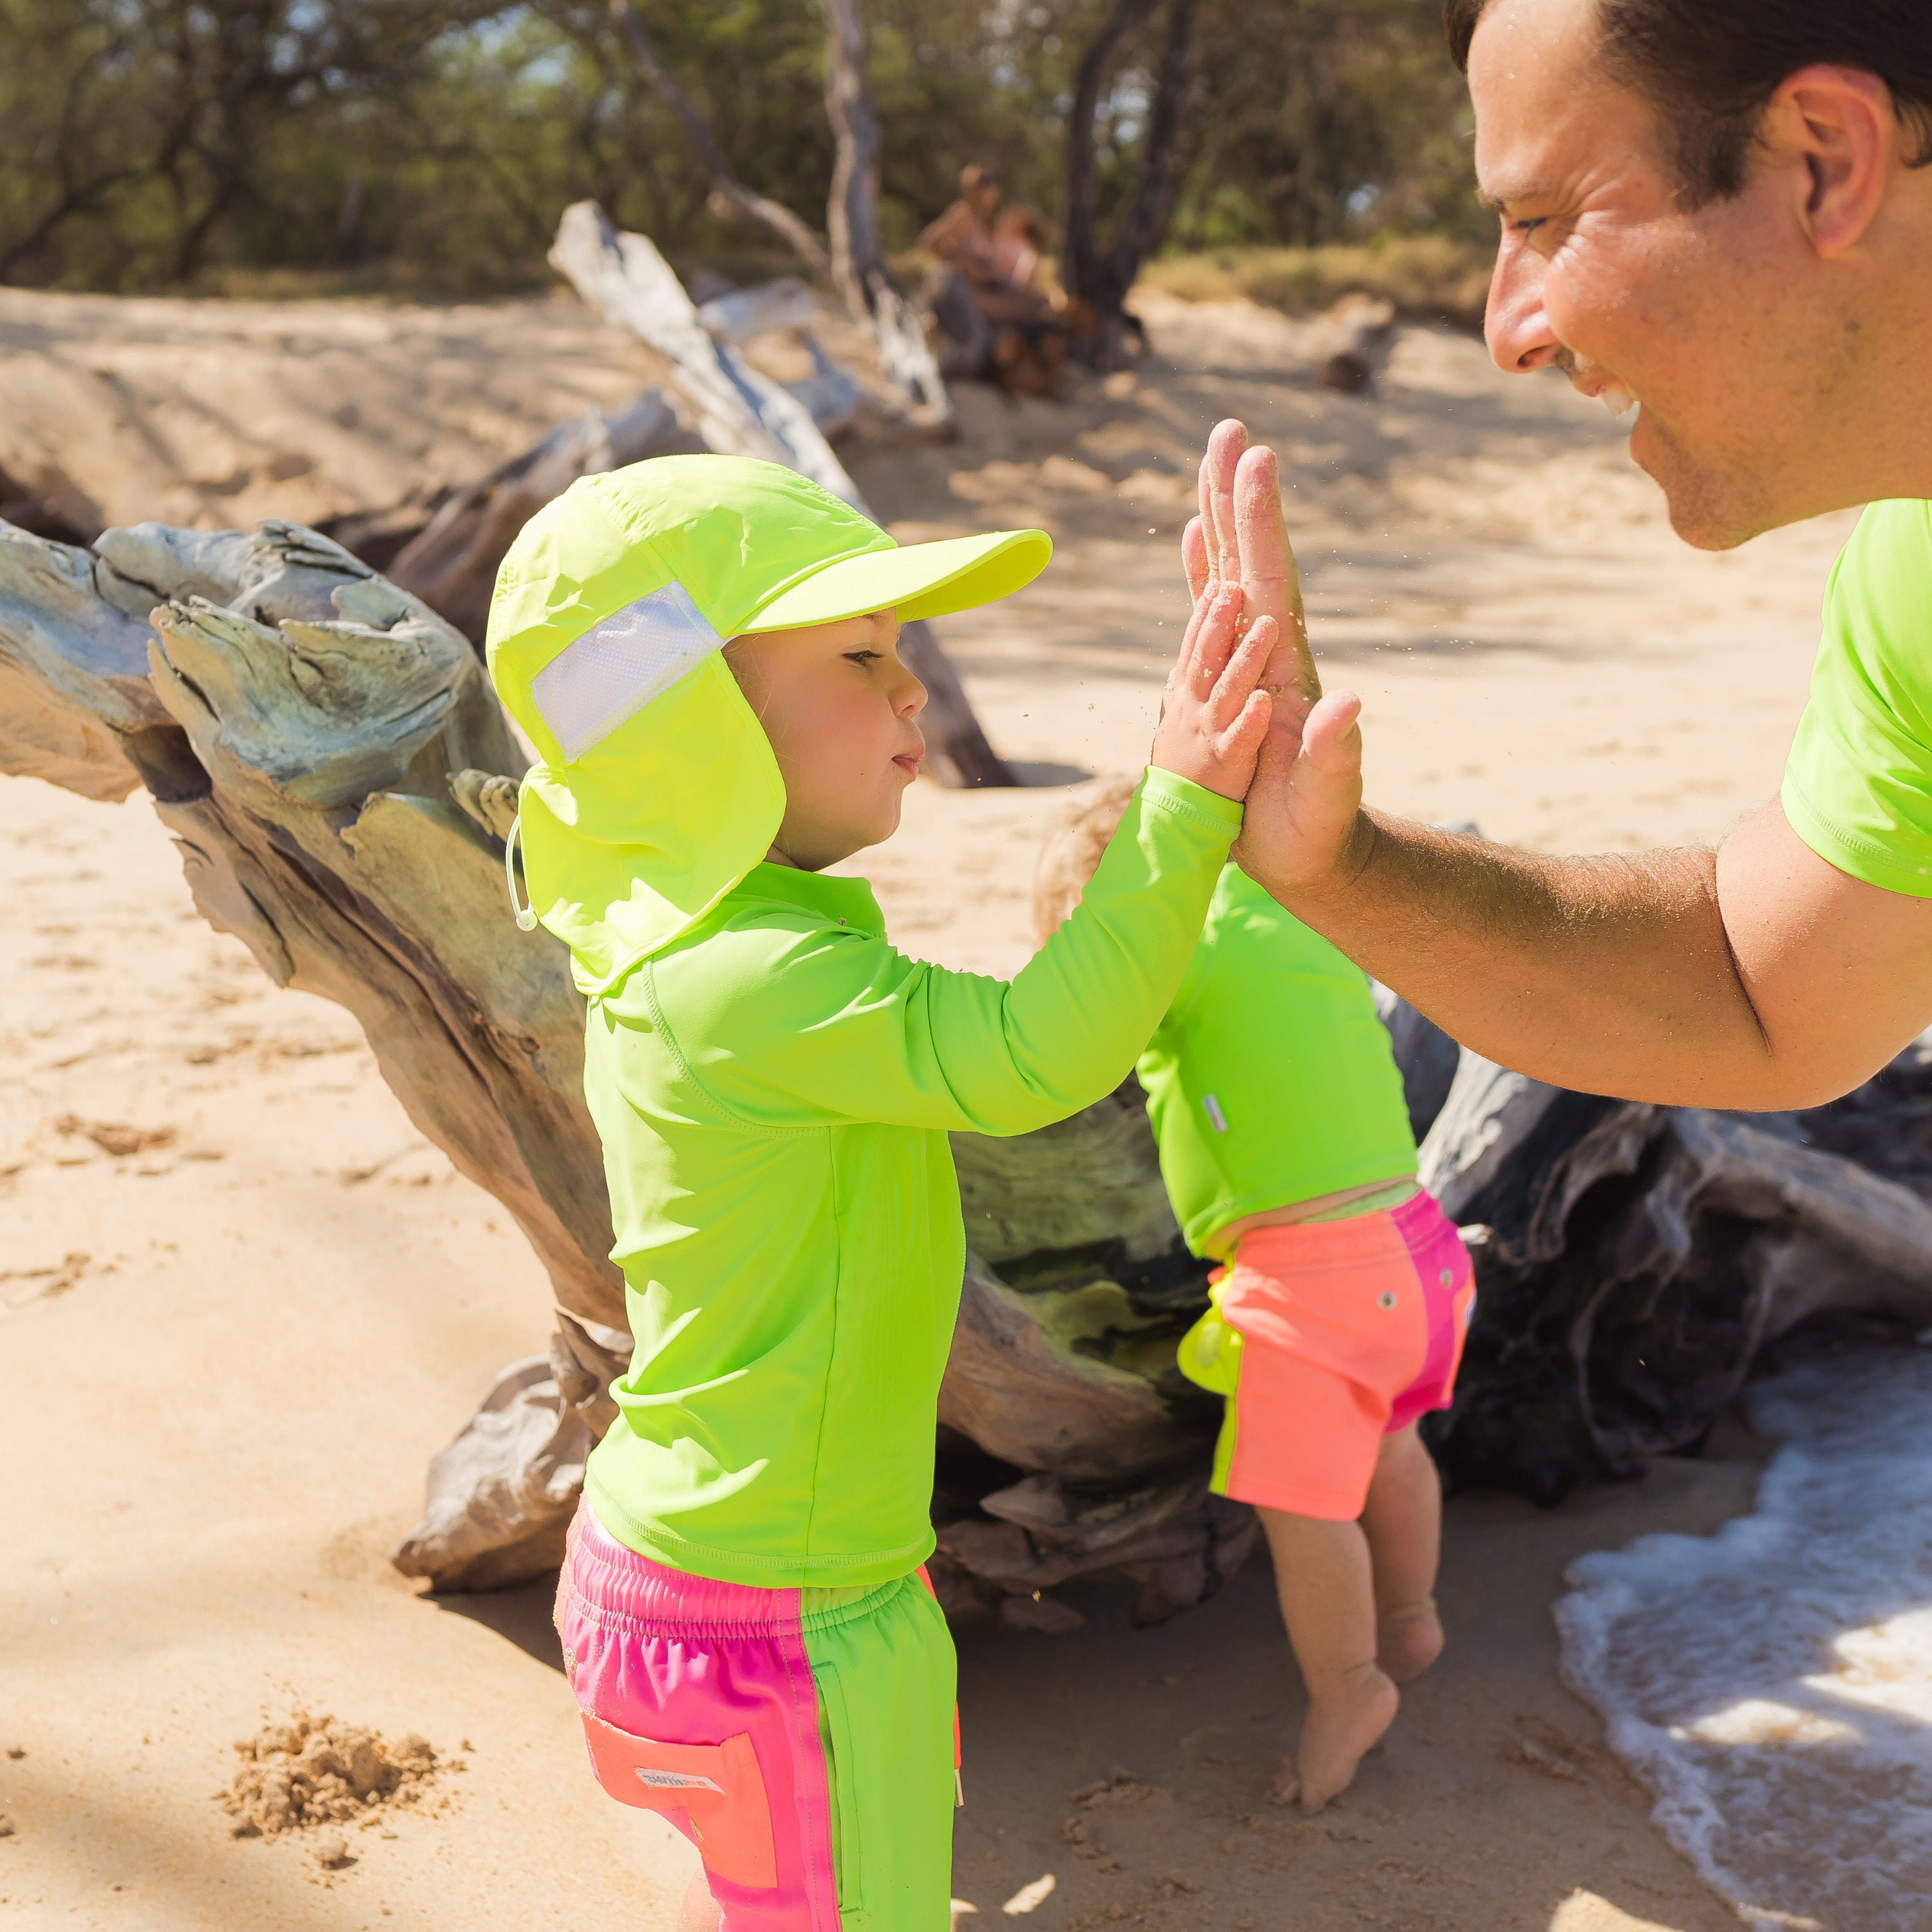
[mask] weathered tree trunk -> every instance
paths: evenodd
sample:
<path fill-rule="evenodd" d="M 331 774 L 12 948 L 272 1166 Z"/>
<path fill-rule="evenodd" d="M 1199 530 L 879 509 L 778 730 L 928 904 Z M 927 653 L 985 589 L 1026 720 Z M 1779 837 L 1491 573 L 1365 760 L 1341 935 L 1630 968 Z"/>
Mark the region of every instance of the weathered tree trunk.
<path fill-rule="evenodd" d="M 1063 280 L 1068 293 L 1091 308 L 1096 326 L 1090 337 L 1072 339 L 1072 350 L 1100 370 L 1120 367 L 1126 326 L 1124 303 L 1144 260 L 1158 247 L 1166 232 L 1178 182 L 1178 150 L 1182 116 L 1195 68 L 1194 26 L 1198 0 L 1168 0 L 1168 30 L 1142 142 L 1134 194 L 1119 220 L 1111 246 L 1103 248 L 1098 237 L 1097 186 L 1093 125 L 1100 99 L 1126 40 L 1153 19 L 1162 0 L 1118 0 L 1080 62 L 1066 132 Z"/>
<path fill-rule="evenodd" d="M 597 203 L 583 201 L 566 210 L 550 259 L 590 305 L 639 336 L 670 366 L 674 379 L 698 416 L 701 432 L 712 449 L 784 464 L 870 516 L 869 507 L 797 398 L 752 366 L 731 342 L 707 332 L 680 282 L 646 237 L 616 231 Z M 964 787 L 1012 785 L 1015 777 L 988 743 L 953 669 L 927 624 L 912 622 L 901 627 L 900 655 L 928 687 L 930 701 L 921 722 L 932 750 L 934 773 L 944 783 Z"/>
<path fill-rule="evenodd" d="M 836 160 L 828 208 L 832 279 L 855 319 L 874 330 L 882 370 L 898 391 L 912 422 L 935 432 L 950 435 L 956 426 L 952 405 L 919 314 L 886 262 L 875 222 L 882 147 L 879 124 L 865 77 L 865 32 L 859 0 L 823 0 L 828 23 L 826 82 L 827 108 L 836 143 Z"/>
<path fill-rule="evenodd" d="M 614 418 L 593 406 L 580 420 L 556 426 L 534 446 L 476 483 L 454 493 L 388 564 L 388 580 L 422 601 L 481 646 L 497 571 L 512 541 L 530 516 L 579 478 L 699 444 L 682 429 L 660 392 L 644 391 Z"/>
<path fill-rule="evenodd" d="M 706 124 L 662 62 L 629 0 L 610 0 L 609 12 L 614 27 L 628 46 L 645 80 L 677 118 L 699 160 L 713 182 L 712 206 L 715 212 L 754 222 L 764 226 L 800 255 L 815 275 L 830 273 L 830 263 L 823 239 L 790 209 L 740 182 Z"/>
<path fill-rule="evenodd" d="M 106 532 L 93 554 L 0 525 L 0 768 L 110 800 L 146 784 L 176 839 L 203 916 L 242 938 L 272 978 L 337 1000 L 360 1021 L 386 1078 L 422 1132 L 514 1216 L 548 1274 L 559 1324 L 548 1354 L 514 1363 L 432 1472 L 426 1516 L 394 1560 L 447 1589 L 514 1582 L 556 1562 L 589 1448 L 614 1417 L 606 1390 L 628 1351 L 598 1145 L 580 1095 L 583 1012 L 558 943 L 514 928 L 505 906 L 502 844 L 521 763 L 470 644 L 434 612 L 314 532 L 270 521 L 250 535 L 138 527 Z M 1455 1408 L 1430 1426 L 1448 1474 L 1554 1500 L 1577 1481 L 1636 1473 L 1652 1454 L 1694 1448 L 1766 1343 L 1821 1312 L 1932 1325 L 1932 1161 L 1924 1127 L 1932 1068 L 1918 1048 L 1844 1102 L 1798 1117 L 1750 1117 L 1620 1102 L 1540 1087 L 1464 1053 L 1444 1099 L 1442 1036 L 1398 1001 L 1384 1012 L 1424 1143 L 1422 1174 L 1472 1246 L 1481 1294 Z M 1175 1344 L 1207 1302 L 1204 1268 L 1178 1242 L 1138 1090 L 1131 1084 L 1065 1123 L 1012 1141 L 953 1136 L 972 1261 L 940 1406 L 935 1584 L 954 1610 L 981 1603 L 1036 1628 L 1069 1628 L 1078 1616 L 1042 1593 L 1076 1576 L 1114 1570 L 1136 1582 L 1136 1617 L 1164 1616 L 1218 1588 L 1255 1540 L 1250 1513 L 1210 1496 L 1205 1480 L 1220 1406 L 1179 1376 Z"/>

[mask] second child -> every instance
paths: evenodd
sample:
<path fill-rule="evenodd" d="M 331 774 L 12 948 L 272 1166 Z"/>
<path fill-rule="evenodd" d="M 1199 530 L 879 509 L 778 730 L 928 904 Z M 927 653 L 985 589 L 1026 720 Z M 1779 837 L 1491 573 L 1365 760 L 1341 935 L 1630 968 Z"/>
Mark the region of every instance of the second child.
<path fill-rule="evenodd" d="M 1471 1262 L 1456 1231 L 1415 1180 L 1416 1154 L 1400 1075 L 1364 974 L 1230 863 L 1219 880 L 1202 936 L 1176 996 L 1138 1064 L 1166 1189 L 1190 1250 L 1222 1264 L 1210 1278 L 1212 1306 L 1180 1345 L 1183 1372 L 1226 1400 L 1211 1482 L 1216 1492 L 1256 1506 L 1273 1556 L 1282 1612 L 1310 1699 L 1301 1733 L 1275 1781 L 1276 1798 L 1313 1813 L 1342 1790 L 1396 1714 L 1398 1688 L 1432 1663 L 1444 1642 L 1433 1598 L 1440 1536 L 1440 1483 L 1417 1425 L 1424 1412 L 1448 1406 L 1474 1297 Z M 1048 841 L 1035 892 L 1035 923 L 1043 940 L 1067 916 L 1127 802 L 1127 782 L 1102 782 Z"/>

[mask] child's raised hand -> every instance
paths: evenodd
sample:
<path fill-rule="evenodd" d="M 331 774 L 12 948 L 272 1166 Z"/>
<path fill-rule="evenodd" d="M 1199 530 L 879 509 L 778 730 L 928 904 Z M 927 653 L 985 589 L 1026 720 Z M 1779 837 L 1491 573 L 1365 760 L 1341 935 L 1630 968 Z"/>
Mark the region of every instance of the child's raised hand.
<path fill-rule="evenodd" d="M 1270 699 L 1259 682 L 1277 643 L 1280 627 L 1274 616 L 1262 615 L 1243 631 L 1244 592 L 1240 581 L 1208 584 L 1198 596 L 1168 682 L 1149 762 L 1234 801 L 1246 798 L 1271 716 Z"/>

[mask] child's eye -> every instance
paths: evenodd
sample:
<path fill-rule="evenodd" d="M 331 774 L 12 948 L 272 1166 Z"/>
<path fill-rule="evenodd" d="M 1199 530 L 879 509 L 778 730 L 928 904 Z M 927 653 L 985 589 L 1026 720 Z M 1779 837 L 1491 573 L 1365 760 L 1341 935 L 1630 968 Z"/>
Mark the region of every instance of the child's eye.
<path fill-rule="evenodd" d="M 846 659 L 862 668 L 869 668 L 872 664 L 880 661 L 880 654 L 870 650 L 862 649 L 859 650 L 844 654 Z"/>

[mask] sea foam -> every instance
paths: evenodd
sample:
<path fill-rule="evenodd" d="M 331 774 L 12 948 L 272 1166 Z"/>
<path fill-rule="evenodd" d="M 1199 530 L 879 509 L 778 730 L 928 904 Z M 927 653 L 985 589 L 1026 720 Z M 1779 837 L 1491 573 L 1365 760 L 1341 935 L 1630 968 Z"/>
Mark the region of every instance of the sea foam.
<path fill-rule="evenodd" d="M 1707 1539 L 1658 1534 L 1577 1561 L 1567 1575 L 1575 1591 L 1556 1605 L 1566 1678 L 1605 1716 L 1610 1746 L 1658 1796 L 1652 1820 L 1749 1926 L 1846 1932 L 1925 1932 L 1932 1924 L 1932 1353 L 1905 1348 L 1851 1349 L 1819 1357 L 1748 1388 L 1744 1403 L 1754 1428 L 1784 1441 L 1763 1476 L 1754 1512 Z"/>

